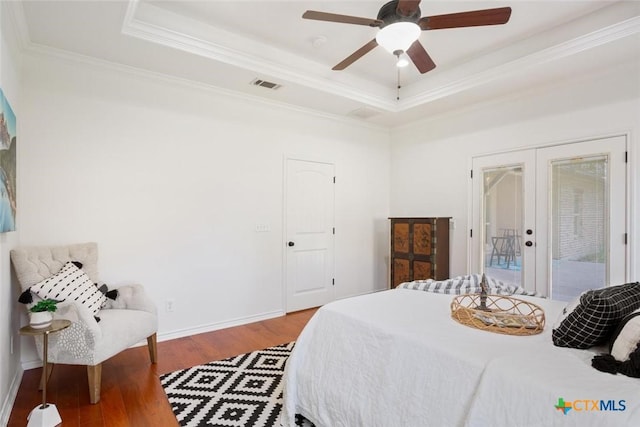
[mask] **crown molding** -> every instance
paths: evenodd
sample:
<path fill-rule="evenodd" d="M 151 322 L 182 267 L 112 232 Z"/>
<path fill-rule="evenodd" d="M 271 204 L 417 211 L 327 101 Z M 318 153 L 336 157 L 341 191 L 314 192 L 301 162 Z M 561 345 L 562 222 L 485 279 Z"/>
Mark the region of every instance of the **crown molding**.
<path fill-rule="evenodd" d="M 497 110 L 505 105 L 510 105 L 515 106 L 524 99 L 538 95 L 541 93 L 553 93 L 567 87 L 567 83 L 561 80 L 559 81 L 548 81 L 542 86 L 530 87 L 524 90 L 501 95 L 501 96 L 475 103 L 459 108 L 430 116 L 421 120 L 417 120 L 396 126 L 392 129 L 392 132 L 420 132 L 423 128 L 432 126 L 435 122 L 457 120 L 460 118 L 487 110 Z M 640 67 L 639 62 L 634 66 L 631 62 L 619 63 L 614 67 L 609 67 L 590 73 L 581 75 L 571 80 L 570 85 L 575 86 L 582 87 L 593 82 L 606 77 L 610 72 L 619 75 L 638 75 L 634 71 Z M 615 102 L 626 102 L 624 100 Z M 589 106 L 586 108 L 593 108 Z"/>
<path fill-rule="evenodd" d="M 287 103 L 227 89 L 217 86 L 168 74 L 152 71 L 84 55 L 31 42 L 27 48 L 23 49 L 23 54 L 39 57 L 81 64 L 100 70 L 107 70 L 128 75 L 137 78 L 179 86 L 200 92 L 204 91 L 214 95 L 228 97 L 256 104 L 260 104 L 269 108 L 276 108 L 324 119 L 365 128 L 376 131 L 389 131 L 389 127 L 367 122 L 351 117 L 328 113 Z"/>
<path fill-rule="evenodd" d="M 633 35 L 640 32 L 640 16 L 638 16 L 555 45 L 523 57 L 485 70 L 417 95 L 408 97 L 400 101 L 396 111 L 402 111 L 477 87 L 488 83 L 492 81 L 504 79 L 510 76 L 518 74 L 531 67 L 557 60 Z"/>
<path fill-rule="evenodd" d="M 276 62 L 267 60 L 245 52 L 146 21 L 139 17 L 139 0 L 130 0 L 126 11 L 121 30 L 123 34 L 225 63 L 242 68 L 265 74 L 273 75 L 290 82 L 321 90 L 330 94 L 350 99 L 389 112 L 397 112 L 397 102 L 384 97 L 371 94 L 361 90 L 355 89 L 351 85 L 330 81 L 326 79 L 313 76 L 311 69 L 318 67 L 316 63 L 305 64 L 308 70 L 295 69 L 291 64 L 284 65 Z M 280 51 L 280 57 L 291 57 L 289 52 Z M 272 51 L 277 49 L 269 47 Z"/>
<path fill-rule="evenodd" d="M 636 34 L 640 33 L 640 16 L 636 16 L 561 42 L 548 42 L 547 46 L 532 53 L 501 64 L 485 67 L 478 72 L 464 75 L 451 79 L 419 93 L 396 101 L 395 96 L 387 98 L 373 95 L 353 86 L 319 77 L 314 77 L 313 71 L 304 72 L 305 68 L 313 69 L 311 61 L 301 60 L 296 61 L 296 67 L 272 62 L 253 55 L 158 25 L 140 20 L 139 7 L 142 0 L 129 0 L 122 25 L 122 32 L 128 35 L 197 55 L 286 79 L 291 82 L 344 98 L 354 100 L 383 113 L 397 113 L 484 85 L 496 80 L 505 79 L 523 73 L 535 66 L 564 58 Z M 34 43 L 30 39 L 22 1 L 3 2 L 9 9 L 8 15 L 14 28 L 19 46 L 23 52 L 60 58 L 127 73 L 145 78 L 157 79 L 247 101 L 303 113 L 379 130 L 387 130 L 396 126 L 377 125 L 357 119 L 297 106 L 241 92 L 234 91 L 210 84 L 90 57 Z M 477 61 L 466 64 L 470 69 L 482 64 Z M 505 52 L 496 52 L 494 59 L 498 59 Z M 284 57 L 292 57 L 291 53 L 283 52 Z M 463 66 L 454 71 L 464 71 Z"/>
<path fill-rule="evenodd" d="M 520 74 L 534 66 L 558 60 L 640 32 L 640 17 L 635 17 L 550 46 L 520 58 L 486 68 L 481 71 L 438 85 L 434 88 L 398 100 L 377 96 L 364 90 L 348 85 L 313 76 L 312 67 L 307 70 L 297 69 L 290 64 L 285 66 L 256 56 L 250 53 L 228 47 L 143 20 L 139 11 L 140 0 L 130 0 L 121 31 L 128 35 L 239 67 L 272 75 L 291 82 L 323 91 L 330 94 L 350 99 L 386 112 L 397 113 L 484 85 L 493 81 Z M 289 52 L 282 52 L 282 56 L 291 56 Z"/>

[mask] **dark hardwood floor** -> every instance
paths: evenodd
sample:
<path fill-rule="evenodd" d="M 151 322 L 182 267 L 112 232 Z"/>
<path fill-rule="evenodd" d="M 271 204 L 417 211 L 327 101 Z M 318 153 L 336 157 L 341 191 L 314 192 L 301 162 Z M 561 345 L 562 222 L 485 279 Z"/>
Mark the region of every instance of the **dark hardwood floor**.
<path fill-rule="evenodd" d="M 86 370 L 84 366 L 56 365 L 50 377 L 47 392 L 47 401 L 56 404 L 62 418 L 64 427 L 161 427 L 178 425 L 159 381 L 159 375 L 201 364 L 289 342 L 295 340 L 316 309 L 310 309 L 267 320 L 245 325 L 158 343 L 158 364 L 151 365 L 146 346 L 129 349 L 103 363 L 101 397 L 100 403 L 90 405 Z M 27 423 L 27 416 L 33 408 L 43 401 L 38 386 L 42 369 L 38 368 L 25 371 L 7 427 L 24 427 Z"/>

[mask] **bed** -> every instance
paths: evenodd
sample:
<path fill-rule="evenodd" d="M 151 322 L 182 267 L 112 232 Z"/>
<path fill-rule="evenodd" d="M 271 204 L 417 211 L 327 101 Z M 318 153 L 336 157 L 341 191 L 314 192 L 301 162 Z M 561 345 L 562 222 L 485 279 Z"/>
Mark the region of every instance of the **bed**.
<path fill-rule="evenodd" d="M 602 349 L 582 350 L 554 347 L 551 337 L 551 326 L 566 304 L 561 302 L 519 295 L 521 299 L 532 301 L 544 309 L 547 323 L 542 333 L 530 336 L 511 336 L 482 331 L 458 323 L 450 317 L 451 295 L 405 289 L 395 289 L 333 302 L 319 309 L 302 332 L 287 364 L 284 379 L 284 398 L 281 422 L 283 426 L 295 426 L 295 414 L 300 414 L 319 427 L 508 426 L 640 426 L 640 379 L 600 372 L 591 367 L 591 358 Z M 556 409 L 560 402 L 574 402 L 575 410 Z M 592 401 L 605 401 L 605 410 L 595 411 Z"/>

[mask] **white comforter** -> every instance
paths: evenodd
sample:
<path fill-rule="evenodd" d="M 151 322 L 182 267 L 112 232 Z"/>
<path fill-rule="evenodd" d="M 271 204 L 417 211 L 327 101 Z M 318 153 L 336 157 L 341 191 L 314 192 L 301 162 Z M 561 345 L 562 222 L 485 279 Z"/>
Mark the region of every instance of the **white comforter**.
<path fill-rule="evenodd" d="M 547 324 L 542 334 L 524 337 L 504 335 L 481 331 L 460 324 L 450 318 L 450 303 L 453 296 L 402 289 L 397 289 L 335 302 L 322 307 L 309 322 L 300 336 L 287 364 L 284 380 L 284 403 L 281 425 L 294 427 L 294 415 L 299 412 L 320 427 L 359 427 L 488 426 L 495 427 L 571 425 L 580 426 L 640 426 L 640 380 L 596 371 L 589 365 L 593 352 L 553 347 L 550 328 L 565 304 L 560 302 L 520 296 L 533 301 L 545 310 Z M 625 400 L 625 411 L 570 411 L 566 415 L 554 408 L 559 397 L 566 401 L 583 400 Z"/>

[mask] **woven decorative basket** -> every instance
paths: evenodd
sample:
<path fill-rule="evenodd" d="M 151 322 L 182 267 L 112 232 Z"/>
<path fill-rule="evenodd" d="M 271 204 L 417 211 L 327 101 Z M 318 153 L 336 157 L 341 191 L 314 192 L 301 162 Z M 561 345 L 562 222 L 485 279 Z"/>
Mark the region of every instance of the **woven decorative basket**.
<path fill-rule="evenodd" d="M 481 294 L 463 294 L 455 297 L 451 304 L 451 314 L 452 318 L 464 325 L 483 330 L 497 333 L 522 336 L 539 334 L 543 331 L 545 322 L 545 315 L 542 308 L 530 302 L 511 297 L 498 295 L 487 295 L 485 303 L 486 310 L 480 309 L 481 303 Z"/>

